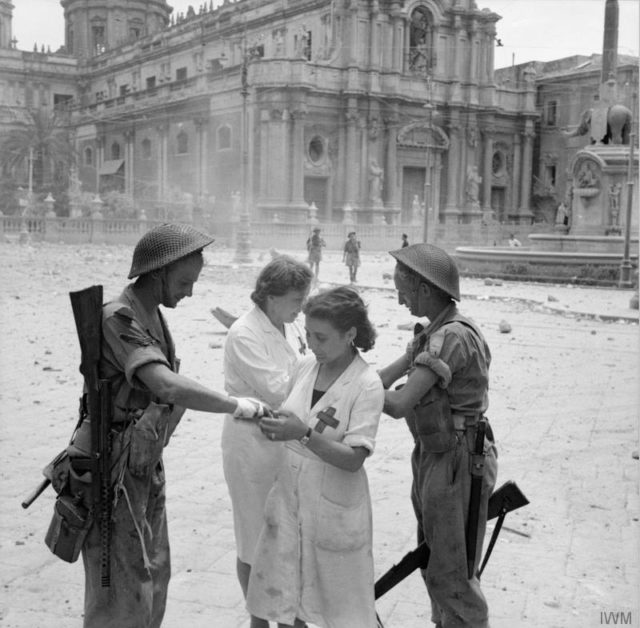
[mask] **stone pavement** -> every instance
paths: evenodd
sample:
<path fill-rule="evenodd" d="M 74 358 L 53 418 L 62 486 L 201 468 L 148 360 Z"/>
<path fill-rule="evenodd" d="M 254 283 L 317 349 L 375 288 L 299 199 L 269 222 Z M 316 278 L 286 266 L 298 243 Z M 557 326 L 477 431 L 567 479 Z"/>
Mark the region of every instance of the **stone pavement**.
<path fill-rule="evenodd" d="M 638 337 L 637 312 L 627 307 L 633 292 L 505 282 L 500 286 L 485 286 L 482 280 L 462 279 L 462 309 L 482 326 L 493 353 L 490 417 L 497 436 L 500 466 L 498 484 L 513 478 L 532 503 L 509 516 L 482 580 L 489 603 L 493 628 L 577 628 L 616 624 L 639 626 L 638 589 L 638 459 Z M 0 626 L 11 628 L 79 628 L 82 624 L 82 565 L 68 565 L 53 557 L 42 543 L 54 502 L 50 489 L 26 511 L 19 504 L 40 480 L 40 470 L 69 440 L 82 381 L 77 369 L 79 352 L 67 291 L 102 282 L 106 295 L 115 295 L 124 285 L 132 248 L 49 245 L 0 245 L 0 385 L 0 497 L 4 506 L 0 520 L 1 579 Z M 235 576 L 235 557 L 230 505 L 222 476 L 220 446 L 221 416 L 188 411 L 167 449 L 168 505 L 173 574 L 164 628 L 248 628 L 243 601 Z M 186 375 L 222 390 L 221 351 L 226 330 L 208 313 L 216 305 L 238 314 L 250 306 L 249 295 L 256 272 L 269 258 L 269 252 L 255 252 L 255 264 L 244 269 L 232 266 L 233 251 L 213 248 L 193 297 L 167 313 Z M 403 422 L 382 416 L 376 452 L 366 463 L 373 501 L 376 574 L 381 574 L 414 547 L 414 522 L 409 501 L 411 439 Z M 389 278 L 394 265 L 386 253 L 364 254 L 359 276 L 361 290 L 379 334 L 376 347 L 364 357 L 378 367 L 401 353 L 411 333 L 397 327 L 412 321 L 406 309 L 398 305 Z M 430 625 L 425 591 L 417 573 L 412 575 L 378 601 L 378 612 L 387 628 L 416 628 Z M 337 253 L 327 252 L 320 268 L 320 282 L 341 282 L 349 276 Z M 498 322 L 504 319 L 513 327 L 510 334 L 499 333 Z"/>

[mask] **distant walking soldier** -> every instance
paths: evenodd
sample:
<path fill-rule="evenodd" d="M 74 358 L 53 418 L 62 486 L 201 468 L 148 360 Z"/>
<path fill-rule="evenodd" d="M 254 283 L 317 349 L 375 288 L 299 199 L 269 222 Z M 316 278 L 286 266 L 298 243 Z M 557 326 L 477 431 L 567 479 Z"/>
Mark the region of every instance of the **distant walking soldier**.
<path fill-rule="evenodd" d="M 186 408 L 213 413 L 229 413 L 241 418 L 261 417 L 265 408 L 255 400 L 231 397 L 211 390 L 179 374 L 173 341 L 159 305 L 174 309 L 184 297 L 189 297 L 203 267 L 202 249 L 214 239 L 186 225 L 165 224 L 154 228 L 144 235 L 135 247 L 129 278 L 137 280 L 125 288 L 118 298 L 102 306 L 101 327 L 102 339 L 98 365 L 101 381 L 109 381 L 111 413 L 98 415 L 101 422 L 110 421 L 108 435 L 111 477 L 109 545 L 105 548 L 101 527 L 95 524 L 90 528 L 82 549 L 85 572 L 85 628 L 155 628 L 160 627 L 165 610 L 170 572 L 170 559 L 165 502 L 165 482 L 162 452 Z M 81 497 L 92 512 L 91 478 L 85 463 L 95 448 L 92 433 L 92 422 L 97 422 L 86 407 L 87 391 L 85 387 L 80 427 L 67 451 L 76 489 L 85 482 L 86 494 L 74 492 L 74 499 Z M 105 586 L 102 560 L 106 548 L 110 582 Z"/>
<path fill-rule="evenodd" d="M 315 279 L 318 279 L 319 271 L 319 265 L 322 258 L 322 248 L 326 245 L 324 239 L 320 237 L 321 228 L 315 227 L 311 236 L 307 239 L 308 261 L 310 267 L 314 275 Z"/>
<path fill-rule="evenodd" d="M 488 608 L 476 574 L 487 520 L 487 502 L 495 484 L 497 471 L 496 452 L 492 434 L 484 416 L 488 403 L 488 374 L 491 356 L 489 349 L 478 327 L 458 312 L 455 302 L 460 299 L 458 270 L 454 261 L 444 250 L 429 244 L 416 244 L 390 252 L 397 262 L 394 276 L 399 302 L 407 307 L 413 316 L 429 318 L 427 327 L 418 326 L 406 353 L 379 372 L 386 390 L 384 412 L 396 418 L 404 417 L 414 438 L 412 502 L 418 522 L 418 543 L 425 541 L 431 552 L 429 563 L 422 573 L 431 601 L 433 622 L 439 627 L 487 628 L 488 624 Z M 405 385 L 389 391 L 390 386 L 404 375 L 408 375 Z"/>
<path fill-rule="evenodd" d="M 349 269 L 350 283 L 356 283 L 357 279 L 357 270 L 360 264 L 360 241 L 356 239 L 356 232 L 354 230 L 348 234 L 348 238 L 344 245 L 343 254 L 343 261 Z"/>

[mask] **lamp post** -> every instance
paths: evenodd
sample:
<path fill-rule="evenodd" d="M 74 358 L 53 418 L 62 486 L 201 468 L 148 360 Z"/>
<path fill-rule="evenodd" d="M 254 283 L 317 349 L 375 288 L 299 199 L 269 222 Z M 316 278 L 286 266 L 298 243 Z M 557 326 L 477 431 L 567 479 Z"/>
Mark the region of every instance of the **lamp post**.
<path fill-rule="evenodd" d="M 242 118 L 241 122 L 242 156 L 241 176 L 242 180 L 242 204 L 240 218 L 237 230 L 235 263 L 250 263 L 252 260 L 250 255 L 251 249 L 250 232 L 251 232 L 248 202 L 248 166 L 249 162 L 248 147 L 248 120 L 247 101 L 249 93 L 248 76 L 248 61 L 257 54 L 256 48 L 246 48 L 246 34 L 243 40 L 243 56 L 241 76 Z"/>
<path fill-rule="evenodd" d="M 432 203 L 431 157 L 431 144 L 430 146 L 431 136 L 430 132 L 434 107 L 430 100 L 422 107 L 426 110 L 427 130 L 425 172 L 424 197 L 424 209 L 423 242 L 428 242 L 431 227 L 430 222 L 430 211 Z"/>
<path fill-rule="evenodd" d="M 633 284 L 631 277 L 632 266 L 630 258 L 630 234 L 632 214 L 633 189 L 634 185 L 633 180 L 633 160 L 635 133 L 631 133 L 629 137 L 629 158 L 627 174 L 627 197 L 625 226 L 624 247 L 623 258 L 620 267 L 620 271 L 619 288 L 632 288 Z"/>

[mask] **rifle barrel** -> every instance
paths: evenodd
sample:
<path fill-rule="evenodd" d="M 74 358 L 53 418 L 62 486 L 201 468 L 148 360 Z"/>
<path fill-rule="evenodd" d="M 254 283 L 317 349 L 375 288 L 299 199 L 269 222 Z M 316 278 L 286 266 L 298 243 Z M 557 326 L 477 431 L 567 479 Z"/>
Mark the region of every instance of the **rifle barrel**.
<path fill-rule="evenodd" d="M 44 479 L 36 488 L 21 504 L 23 509 L 27 509 L 40 495 L 49 485 L 52 482 L 48 479 Z"/>

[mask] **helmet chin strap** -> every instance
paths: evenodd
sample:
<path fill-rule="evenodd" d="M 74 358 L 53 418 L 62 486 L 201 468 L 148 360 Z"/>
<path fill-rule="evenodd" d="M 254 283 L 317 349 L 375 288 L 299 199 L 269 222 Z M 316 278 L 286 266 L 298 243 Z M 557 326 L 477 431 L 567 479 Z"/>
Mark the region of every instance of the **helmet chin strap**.
<path fill-rule="evenodd" d="M 161 276 L 162 298 L 162 303 L 164 304 L 169 302 L 169 295 L 167 275 L 167 268 L 166 266 L 161 269 Z"/>

